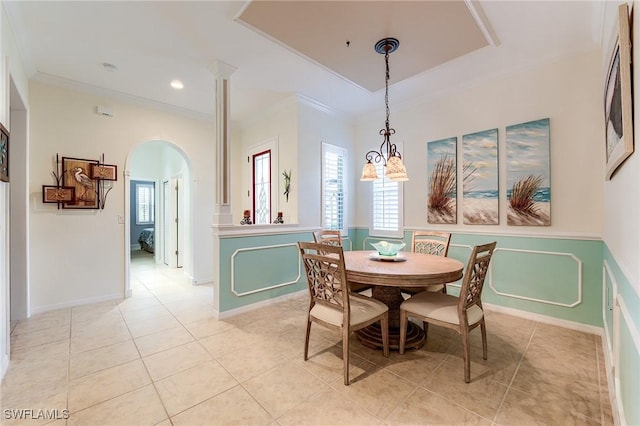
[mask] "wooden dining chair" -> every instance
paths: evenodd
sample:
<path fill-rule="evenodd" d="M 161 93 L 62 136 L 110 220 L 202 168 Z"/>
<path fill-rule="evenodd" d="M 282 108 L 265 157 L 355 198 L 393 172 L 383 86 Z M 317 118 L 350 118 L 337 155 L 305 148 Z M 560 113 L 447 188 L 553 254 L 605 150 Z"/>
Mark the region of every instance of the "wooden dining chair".
<path fill-rule="evenodd" d="M 389 357 L 389 337 L 388 324 L 389 320 L 388 307 L 382 302 L 349 291 L 347 283 L 343 251 L 342 247 L 306 242 L 299 242 L 298 244 L 305 268 L 310 297 L 310 302 L 307 317 L 307 324 L 304 353 L 304 360 L 308 360 L 308 355 L 310 331 L 312 322 L 340 332 L 342 336 L 344 385 L 349 385 L 349 344 L 351 333 L 379 321 L 382 334 L 384 356 Z"/>
<path fill-rule="evenodd" d="M 321 230 L 313 233 L 315 243 L 321 243 L 336 246 L 342 247 L 342 238 L 341 231 L 337 230 Z"/>
<path fill-rule="evenodd" d="M 414 231 L 412 235 L 412 252 L 447 257 L 451 237 L 450 233 L 435 231 Z M 446 294 L 446 284 L 426 287 L 409 287 L 401 289 L 403 293 L 410 295 L 414 295 L 424 291 L 435 292 L 441 292 Z"/>
<path fill-rule="evenodd" d="M 483 359 L 487 360 L 487 346 L 486 329 L 481 299 L 481 295 L 485 279 L 493 252 L 496 246 L 495 242 L 474 247 L 465 272 L 459 297 L 441 293 L 424 292 L 414 296 L 403 302 L 400 307 L 400 332 L 399 353 L 404 354 L 407 332 L 408 316 L 423 320 L 425 335 L 428 331 L 428 322 L 458 331 L 462 338 L 464 365 L 464 381 L 470 383 L 470 347 L 469 332 L 480 325 L 482 335 Z"/>
<path fill-rule="evenodd" d="M 337 230 L 321 230 L 313 233 L 314 239 L 315 242 L 329 245 L 342 247 L 342 238 L 341 231 Z M 351 291 L 358 293 L 365 291 L 371 288 L 371 285 L 367 285 L 354 283 L 349 283 Z"/>

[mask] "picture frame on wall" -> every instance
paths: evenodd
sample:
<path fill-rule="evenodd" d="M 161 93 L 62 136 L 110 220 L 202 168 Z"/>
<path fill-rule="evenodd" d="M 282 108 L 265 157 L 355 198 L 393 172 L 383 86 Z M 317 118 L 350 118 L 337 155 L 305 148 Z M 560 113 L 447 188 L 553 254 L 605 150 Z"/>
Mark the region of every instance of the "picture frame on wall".
<path fill-rule="evenodd" d="M 63 180 L 62 187 L 73 187 L 75 192 L 75 201 L 63 204 L 63 209 L 98 209 L 100 205 L 99 201 L 98 180 L 91 179 L 90 175 L 92 166 L 100 164 L 95 160 L 90 160 L 66 157 L 62 157 Z"/>
<path fill-rule="evenodd" d="M 622 164 L 634 151 L 633 128 L 633 114 L 631 54 L 630 23 L 628 5 L 624 3 L 618 7 L 618 36 L 612 53 L 607 75 L 604 98 L 604 102 L 606 133 L 606 145 L 605 149 L 606 155 L 606 179 L 610 180 L 616 171 Z"/>
<path fill-rule="evenodd" d="M 54 203 L 58 204 L 65 203 L 73 203 L 75 200 L 75 187 L 63 186 L 47 185 L 43 185 L 43 196 L 42 203 Z"/>
<path fill-rule="evenodd" d="M 7 129 L 0 123 L 0 181 L 9 182 L 9 133 Z"/>
<path fill-rule="evenodd" d="M 457 223 L 457 137 L 451 137 L 445 139 L 427 142 L 427 169 L 428 181 L 427 206 L 427 222 L 430 224 L 453 224 Z"/>
<path fill-rule="evenodd" d="M 117 165 L 97 164 L 92 164 L 90 171 L 90 178 L 93 179 L 116 181 L 117 179 Z"/>

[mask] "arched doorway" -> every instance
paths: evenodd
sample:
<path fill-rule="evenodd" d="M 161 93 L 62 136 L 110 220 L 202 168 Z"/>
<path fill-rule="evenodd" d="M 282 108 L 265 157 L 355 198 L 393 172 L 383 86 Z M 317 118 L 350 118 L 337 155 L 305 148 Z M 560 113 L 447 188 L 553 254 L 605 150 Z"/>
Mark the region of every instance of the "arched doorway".
<path fill-rule="evenodd" d="M 170 141 L 150 140 L 135 146 L 128 155 L 125 168 L 125 251 L 126 255 L 125 268 L 125 295 L 132 296 L 131 275 L 132 254 L 138 259 L 146 257 L 150 264 L 173 269 L 181 268 L 185 275 L 192 278 L 194 269 L 193 258 L 193 189 L 191 184 L 193 175 L 190 157 L 178 146 Z"/>

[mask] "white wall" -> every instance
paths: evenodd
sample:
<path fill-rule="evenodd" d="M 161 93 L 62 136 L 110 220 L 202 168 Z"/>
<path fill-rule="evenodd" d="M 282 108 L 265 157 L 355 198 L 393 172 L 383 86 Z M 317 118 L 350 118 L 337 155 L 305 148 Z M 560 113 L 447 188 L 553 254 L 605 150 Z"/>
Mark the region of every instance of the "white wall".
<path fill-rule="evenodd" d="M 640 175 L 640 156 L 637 152 L 639 148 L 640 134 L 640 111 L 638 107 L 638 92 L 635 88 L 634 123 L 635 152 L 621 165 L 610 181 L 604 181 L 604 226 L 603 239 L 630 282 L 636 286 L 636 290 L 640 295 L 640 193 L 637 189 Z M 613 46 L 617 37 L 617 9 L 619 2 L 607 3 L 606 14 L 606 31 L 603 41 L 602 72 L 601 91 L 604 92 L 604 76 L 608 67 Z M 640 82 L 640 73 L 636 67 L 633 73 L 633 87 L 638 89 Z M 632 46 L 640 46 L 640 31 L 632 31 L 633 39 Z M 637 64 L 640 59 L 640 54 L 636 47 L 633 51 L 633 63 Z M 634 12 L 638 9 L 636 4 Z"/>
<path fill-rule="evenodd" d="M 355 127 L 353 122 L 338 115 L 327 108 L 298 95 L 293 95 L 241 126 L 236 126 L 232 134 L 232 200 L 234 219 L 236 224 L 242 219 L 242 210 L 251 208 L 251 199 L 247 195 L 251 180 L 250 169 L 247 163 L 247 148 L 273 138 L 278 138 L 278 170 L 274 172 L 274 177 L 278 180 L 277 205 L 274 201 L 274 210 L 282 211 L 286 223 L 317 227 L 321 225 L 321 188 L 319 184 L 321 177 L 321 147 L 323 142 L 346 148 L 348 152 L 348 167 L 352 168 L 355 155 Z M 347 207 L 347 217 L 349 225 L 355 225 L 355 185 L 349 180 L 347 190 L 351 197 Z M 281 173 L 285 170 L 292 170 L 291 187 L 288 203 L 284 195 L 284 179 Z"/>
<path fill-rule="evenodd" d="M 27 77 L 21 62 L 13 31 L 9 24 L 5 10 L 5 3 L 1 1 L 0 14 L 0 120 L 10 132 L 10 81 L 13 80 L 17 91 L 27 105 L 23 105 L 28 111 L 28 88 Z M 9 294 L 10 282 L 10 267 L 9 248 L 10 238 L 9 231 L 11 224 L 9 216 L 9 205 L 10 195 L 15 197 L 15 191 L 21 187 L 11 189 L 11 184 L 0 182 L 0 378 L 4 376 L 8 365 L 10 349 L 9 340 L 9 332 L 10 298 Z M 10 163 L 10 167 L 19 169 L 25 165 L 16 162 Z M 19 219 L 24 222 L 24 217 Z"/>
<path fill-rule="evenodd" d="M 32 313 L 64 306 L 123 296 L 125 249 L 124 245 L 125 227 L 117 222 L 117 217 L 124 214 L 124 180 L 121 173 L 128 168 L 124 161 L 135 146 L 150 140 L 165 140 L 176 145 L 192 159 L 194 175 L 190 177 L 197 189 L 194 197 L 197 203 L 193 220 L 195 240 L 194 263 L 194 283 L 212 282 L 213 276 L 212 264 L 213 248 L 211 227 L 214 205 L 214 124 L 132 105 L 86 93 L 77 92 L 32 81 L 30 89 L 31 123 L 30 191 L 31 195 L 30 225 L 31 229 L 31 293 Z M 105 162 L 119 165 L 119 178 L 109 196 L 104 211 L 57 210 L 55 206 L 43 205 L 40 201 L 42 184 L 51 184 L 52 159 L 56 153 L 70 157 L 96 159 L 104 152 Z M 96 105 L 107 105 L 114 110 L 114 117 L 99 116 L 93 112 Z"/>
<path fill-rule="evenodd" d="M 272 178 L 278 182 L 275 192 L 272 196 L 272 212 L 282 211 L 286 223 L 298 223 L 299 219 L 297 205 L 299 192 L 294 182 L 299 169 L 297 162 L 298 143 L 297 98 L 293 96 L 277 104 L 254 119 L 249 123 L 245 123 L 240 130 L 240 146 L 233 149 L 231 162 L 233 171 L 232 179 L 241 176 L 241 185 L 233 185 L 231 204 L 234 224 L 239 224 L 244 209 L 251 209 L 251 199 L 247 194 L 251 187 L 251 173 L 250 165 L 247 161 L 247 151 L 250 147 L 263 143 L 275 137 L 278 141 L 278 170 L 272 170 Z M 293 175 L 289 201 L 285 202 L 282 171 L 291 169 Z M 238 142 L 234 141 L 234 145 Z"/>
<path fill-rule="evenodd" d="M 506 77 L 486 82 L 481 85 L 449 93 L 446 97 L 403 105 L 391 105 L 391 126 L 398 130 L 393 140 L 404 143 L 403 156 L 410 178 L 404 185 L 405 227 L 419 227 L 442 228 L 469 231 L 528 233 L 546 233 L 599 236 L 602 230 L 602 183 L 601 176 L 604 165 L 602 140 L 603 134 L 602 123 L 600 73 L 600 52 L 596 51 Z M 462 135 L 494 128 L 499 128 L 499 141 L 500 225 L 482 226 L 462 225 L 462 209 L 458 207 L 458 225 L 431 225 L 426 222 L 427 181 L 426 142 L 454 136 L 458 137 L 458 156 Z M 550 117 L 552 223 L 550 227 L 512 227 L 506 225 L 506 171 L 504 143 L 505 126 Z M 381 142 L 378 132 L 384 125 L 383 108 L 382 104 L 378 116 L 361 121 L 358 126 L 358 164 L 360 169 L 364 163 L 364 153 L 377 141 Z M 370 191 L 362 190 L 368 183 L 358 181 L 358 224 L 365 227 L 368 223 L 368 210 Z M 460 200 L 462 188 L 458 186 Z M 392 99 L 393 85 L 389 90 Z"/>
<path fill-rule="evenodd" d="M 298 179 L 294 181 L 297 187 L 298 200 L 299 222 L 301 226 L 322 226 L 321 207 L 321 181 L 322 143 L 327 143 L 347 149 L 348 153 L 346 176 L 359 175 L 358 165 L 354 166 L 354 162 L 357 157 L 355 147 L 355 127 L 353 123 L 329 111 L 324 111 L 302 99 L 299 105 L 298 114 L 299 139 L 298 144 Z M 354 183 L 351 179 L 347 184 L 347 226 L 355 226 L 356 195 Z M 292 188 L 294 180 L 292 176 Z"/>

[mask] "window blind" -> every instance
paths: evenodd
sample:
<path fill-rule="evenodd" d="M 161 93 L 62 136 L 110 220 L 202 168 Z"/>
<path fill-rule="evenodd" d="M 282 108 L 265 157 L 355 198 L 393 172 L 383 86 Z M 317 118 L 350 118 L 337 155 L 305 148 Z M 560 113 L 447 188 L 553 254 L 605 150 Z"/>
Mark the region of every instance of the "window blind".
<path fill-rule="evenodd" d="M 154 186 L 149 184 L 136 184 L 136 198 L 137 202 L 136 211 L 136 224 L 149 224 L 154 222 Z"/>
<path fill-rule="evenodd" d="M 345 174 L 346 150 L 342 148 L 328 144 L 323 144 L 322 147 L 323 152 L 322 156 L 323 160 L 322 165 L 322 223 L 323 229 L 339 230 L 346 236 L 347 230 L 345 215 L 346 205 Z"/>
<path fill-rule="evenodd" d="M 380 179 L 372 182 L 372 209 L 370 229 L 370 235 L 385 236 L 402 237 L 403 230 L 402 215 L 402 193 L 400 183 L 387 179 L 384 175 L 385 170 L 383 164 L 376 164 L 377 173 Z"/>

